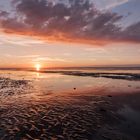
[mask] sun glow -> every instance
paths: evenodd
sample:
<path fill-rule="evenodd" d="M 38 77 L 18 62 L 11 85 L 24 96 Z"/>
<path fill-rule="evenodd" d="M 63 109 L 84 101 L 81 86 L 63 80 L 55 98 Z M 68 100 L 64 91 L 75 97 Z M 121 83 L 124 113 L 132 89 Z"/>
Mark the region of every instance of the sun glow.
<path fill-rule="evenodd" d="M 35 65 L 36 71 L 40 71 L 41 67 L 41 65 L 39 64 L 37 64 Z"/>

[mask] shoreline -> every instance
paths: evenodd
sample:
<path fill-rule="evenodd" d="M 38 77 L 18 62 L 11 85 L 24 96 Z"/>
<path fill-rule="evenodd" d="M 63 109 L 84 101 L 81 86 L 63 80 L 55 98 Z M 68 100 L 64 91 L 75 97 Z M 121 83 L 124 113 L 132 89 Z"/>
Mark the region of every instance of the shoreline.
<path fill-rule="evenodd" d="M 140 128 L 140 120 L 133 116 L 140 116 L 140 96 L 139 91 L 129 93 L 125 91 L 124 92 L 116 91 L 116 93 L 107 91 L 103 89 L 99 90 L 93 90 L 89 92 L 74 90 L 71 92 L 62 93 L 58 94 L 52 93 L 48 94 L 47 92 L 34 89 L 35 84 L 34 81 L 24 80 L 17 80 L 9 78 L 0 78 L 1 85 L 4 85 L 0 89 L 0 93 L 5 98 L 0 98 L 0 139 L 6 140 L 9 139 L 23 139 L 30 140 L 34 139 L 45 140 L 92 140 L 104 140 L 108 139 L 113 140 L 123 139 L 128 140 L 139 140 L 140 136 L 139 132 Z"/>

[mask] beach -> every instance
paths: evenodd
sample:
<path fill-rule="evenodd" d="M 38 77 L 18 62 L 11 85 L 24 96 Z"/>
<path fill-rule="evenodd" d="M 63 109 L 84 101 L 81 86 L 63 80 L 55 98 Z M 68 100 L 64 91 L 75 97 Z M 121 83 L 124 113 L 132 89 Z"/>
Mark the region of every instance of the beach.
<path fill-rule="evenodd" d="M 140 140 L 140 0 L 0 0 L 0 140 Z"/>
<path fill-rule="evenodd" d="M 139 121 L 140 113 L 140 74 L 133 72 L 126 72 L 126 71 L 119 73 L 115 71 L 107 72 L 98 72 L 76 71 L 51 71 L 45 72 L 23 71 L 1 70 L 0 73 L 0 139 L 3 140 L 53 140 L 140 140 L 140 119 Z"/>

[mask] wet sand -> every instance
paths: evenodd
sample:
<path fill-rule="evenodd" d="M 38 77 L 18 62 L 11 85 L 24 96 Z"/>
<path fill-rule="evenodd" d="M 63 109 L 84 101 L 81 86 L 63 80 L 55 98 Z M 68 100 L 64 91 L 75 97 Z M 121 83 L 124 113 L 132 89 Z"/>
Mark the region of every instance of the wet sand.
<path fill-rule="evenodd" d="M 66 75 L 80 76 L 84 76 L 86 77 L 88 76 L 93 77 L 97 77 L 97 78 L 101 77 L 108 78 L 117 79 L 132 80 L 136 80 L 140 81 L 140 74 L 138 73 L 117 73 L 115 72 L 111 73 L 113 72 L 108 73 L 102 72 L 86 72 L 82 71 L 84 72 L 80 71 L 42 71 L 42 73 L 58 73 Z"/>
<path fill-rule="evenodd" d="M 29 80 L 28 78 L 22 79 L 9 78 L 1 77 L 0 80 L 0 140 L 30 140 L 34 139 L 45 140 L 140 140 L 140 122 L 139 118 L 140 114 L 140 93 L 139 89 L 133 92 L 108 91 L 104 88 L 95 88 L 89 91 L 80 91 L 75 87 L 67 92 L 61 92 L 58 94 L 54 94 L 52 90 L 48 91 L 40 89 L 38 84 L 33 80 Z"/>

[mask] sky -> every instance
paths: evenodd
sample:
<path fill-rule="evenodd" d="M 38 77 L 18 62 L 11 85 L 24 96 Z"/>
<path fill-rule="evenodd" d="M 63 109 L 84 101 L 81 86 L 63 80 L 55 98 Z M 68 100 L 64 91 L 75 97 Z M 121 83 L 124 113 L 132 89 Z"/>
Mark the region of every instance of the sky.
<path fill-rule="evenodd" d="M 38 64 L 45 68 L 50 67 L 69 67 L 92 66 L 109 66 L 120 65 L 125 66 L 140 65 L 140 0 L 67 0 L 0 0 L 0 67 L 3 68 L 7 67 L 12 68 L 16 67 L 21 68 L 33 67 Z"/>

